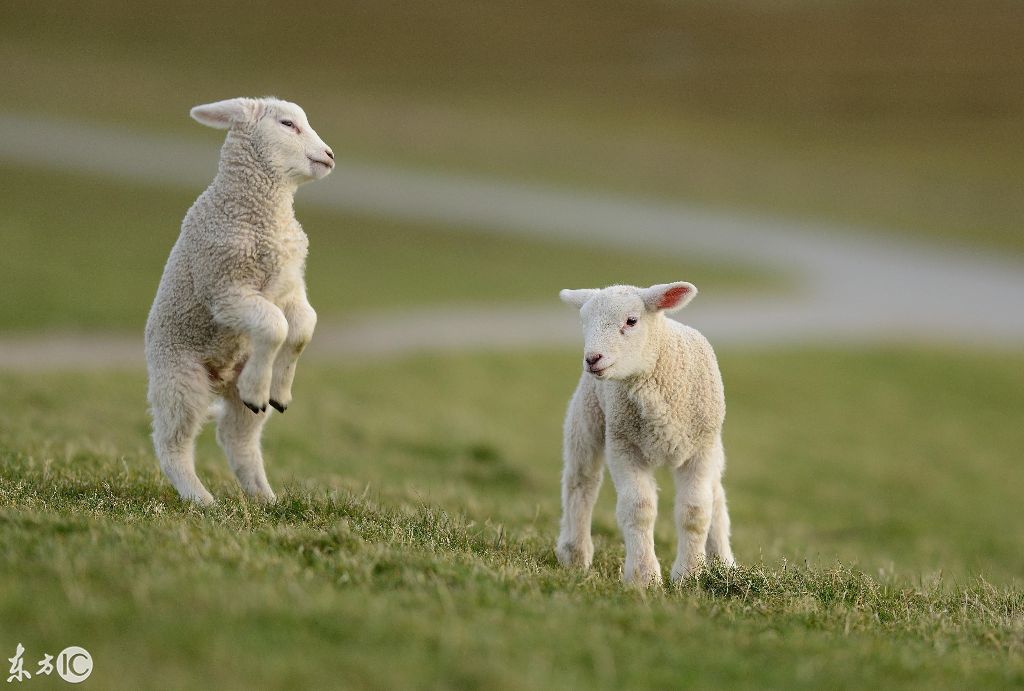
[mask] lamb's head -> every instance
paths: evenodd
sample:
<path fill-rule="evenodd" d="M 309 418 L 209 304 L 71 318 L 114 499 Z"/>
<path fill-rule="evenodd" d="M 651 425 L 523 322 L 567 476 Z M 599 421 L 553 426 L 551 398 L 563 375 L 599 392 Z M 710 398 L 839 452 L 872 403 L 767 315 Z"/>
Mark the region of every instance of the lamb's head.
<path fill-rule="evenodd" d="M 656 352 L 652 340 L 664 326 L 664 314 L 679 309 L 688 303 L 697 293 L 696 287 L 685 281 L 642 288 L 619 285 L 598 289 L 561 290 L 560 296 L 563 301 L 580 309 L 584 335 L 584 369 L 599 379 L 624 379 L 651 371 L 655 365 Z"/>
<path fill-rule="evenodd" d="M 193 107 L 190 117 L 207 126 L 229 130 L 229 142 L 233 136 L 252 144 L 251 150 L 263 165 L 275 175 L 296 185 L 325 177 L 335 167 L 334 154 L 310 125 L 302 108 L 293 103 L 272 98 L 236 98 Z"/>

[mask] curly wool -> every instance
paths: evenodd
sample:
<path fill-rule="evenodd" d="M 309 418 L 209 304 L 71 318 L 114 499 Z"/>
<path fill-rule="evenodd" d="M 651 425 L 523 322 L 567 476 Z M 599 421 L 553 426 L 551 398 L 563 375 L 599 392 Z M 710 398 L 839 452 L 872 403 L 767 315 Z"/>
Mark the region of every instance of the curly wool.
<path fill-rule="evenodd" d="M 714 352 L 706 338 L 696 330 L 658 314 L 656 319 L 657 331 L 650 336 L 647 345 L 651 352 L 649 356 L 655 363 L 652 370 L 623 381 L 614 380 L 600 381 L 588 376 L 581 381 L 581 387 L 591 386 L 607 421 L 607 433 L 639 449 L 643 457 L 653 464 L 677 466 L 700 450 L 710 447 L 721 432 L 725 417 L 724 388 Z"/>
<path fill-rule="evenodd" d="M 222 148 L 218 173 L 211 185 L 198 197 L 183 219 L 180 235 L 169 256 L 146 327 L 146 360 L 169 360 L 186 354 L 203 363 L 217 381 L 230 381 L 249 349 L 248 333 L 220 326 L 213 317 L 217 301 L 225 294 L 247 288 L 263 293 L 274 303 L 274 282 L 287 272 L 303 273 L 308 250 L 308 238 L 293 213 L 294 188 L 276 177 L 259 152 L 260 144 L 250 127 L 230 131 Z"/>

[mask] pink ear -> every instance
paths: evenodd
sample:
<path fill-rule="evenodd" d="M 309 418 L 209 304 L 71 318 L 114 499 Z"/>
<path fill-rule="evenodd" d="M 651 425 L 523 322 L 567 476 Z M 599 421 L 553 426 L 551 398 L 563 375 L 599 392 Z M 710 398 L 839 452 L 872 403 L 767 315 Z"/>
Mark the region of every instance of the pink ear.
<path fill-rule="evenodd" d="M 670 284 L 661 284 L 655 285 L 640 291 L 645 303 L 651 311 L 672 311 L 682 308 L 698 293 L 695 286 L 686 282 L 675 282 Z"/>
<path fill-rule="evenodd" d="M 682 286 L 678 285 L 670 288 L 663 293 L 657 304 L 658 309 L 669 309 L 677 306 L 690 290 L 688 286 Z"/>

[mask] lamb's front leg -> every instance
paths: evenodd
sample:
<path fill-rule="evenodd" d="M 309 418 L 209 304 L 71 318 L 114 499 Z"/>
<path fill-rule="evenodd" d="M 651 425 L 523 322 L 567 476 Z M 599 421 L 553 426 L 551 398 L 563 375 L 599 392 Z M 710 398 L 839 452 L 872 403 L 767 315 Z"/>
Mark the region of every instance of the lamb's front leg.
<path fill-rule="evenodd" d="M 300 292 L 295 300 L 285 305 L 283 311 L 288 323 L 288 333 L 284 345 L 279 351 L 273 366 L 273 375 L 270 392 L 270 405 L 280 412 L 285 412 L 292 400 L 292 386 L 299 357 L 311 339 L 317 322 L 317 314 L 307 301 L 304 292 Z"/>
<path fill-rule="evenodd" d="M 678 550 L 671 574 L 672 581 L 680 581 L 690 576 L 706 563 L 705 552 L 712 520 L 714 501 L 714 487 L 721 475 L 724 459 L 721 445 L 719 441 L 715 446 L 696 454 L 674 470 L 676 486 L 675 520 L 678 533 Z"/>
<path fill-rule="evenodd" d="M 264 412 L 269 404 L 274 360 L 288 336 L 289 325 L 282 310 L 255 291 L 241 292 L 226 294 L 213 308 L 214 319 L 223 326 L 247 334 L 251 342 L 252 350 L 239 376 L 236 385 L 243 404 L 255 413 Z"/>
<path fill-rule="evenodd" d="M 608 465 L 617 493 L 617 519 L 624 538 L 626 554 L 623 577 L 625 582 L 642 587 L 661 583 L 661 569 L 655 553 L 654 530 L 657 508 L 657 488 L 652 470 L 631 457 L 630 453 L 608 450 Z"/>

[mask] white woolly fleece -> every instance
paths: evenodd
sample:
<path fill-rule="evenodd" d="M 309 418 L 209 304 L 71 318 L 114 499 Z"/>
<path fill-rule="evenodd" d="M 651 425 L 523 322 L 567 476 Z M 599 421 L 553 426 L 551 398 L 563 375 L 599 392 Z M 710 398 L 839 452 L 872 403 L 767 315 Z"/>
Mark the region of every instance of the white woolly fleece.
<path fill-rule="evenodd" d="M 672 469 L 677 481 L 676 519 L 680 538 L 672 579 L 686 578 L 709 557 L 734 563 L 729 541 L 729 521 L 721 479 L 725 463 L 720 437 L 725 416 L 724 390 L 715 354 L 709 342 L 696 330 L 666 318 L 665 313 L 682 307 L 698 292 L 692 284 L 680 282 L 643 288 L 614 286 L 600 290 L 564 290 L 562 300 L 580 309 L 585 340 L 583 373 L 568 408 L 564 431 L 563 518 L 556 552 L 562 564 L 587 568 L 594 555 L 589 523 L 602 476 L 601 453 L 605 458 L 618 493 L 617 513 L 626 544 L 625 580 L 644 586 L 661 581 L 661 572 L 654 552 L 653 531 L 658 496 L 652 470 L 664 464 Z"/>
<path fill-rule="evenodd" d="M 225 399 L 218 415 L 218 437 L 245 492 L 269 500 L 274 496 L 266 479 L 258 441 L 268 404 L 282 411 L 289 405 L 296 358 L 311 336 L 317 318 L 305 295 L 304 270 L 309 240 L 293 214 L 293 196 L 298 185 L 326 176 L 334 168 L 334 155 L 309 124 L 304 112 L 295 104 L 275 99 L 240 98 L 194 107 L 192 117 L 203 124 L 228 130 L 216 177 L 188 211 L 166 265 L 146 326 L 145 343 L 155 447 L 162 467 L 183 498 L 205 504 L 214 500 L 194 473 L 193 442 L 216 395 Z"/>

